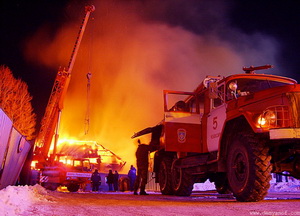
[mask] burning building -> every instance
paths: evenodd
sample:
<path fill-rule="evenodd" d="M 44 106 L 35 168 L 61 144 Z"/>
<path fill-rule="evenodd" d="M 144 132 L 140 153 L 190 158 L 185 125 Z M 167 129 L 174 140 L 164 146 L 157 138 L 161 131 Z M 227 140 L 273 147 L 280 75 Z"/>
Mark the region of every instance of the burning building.
<path fill-rule="evenodd" d="M 108 172 L 110 169 L 114 170 L 121 171 L 126 163 L 126 162 L 121 159 L 121 157 L 117 156 L 115 153 L 94 141 L 81 141 L 61 140 L 57 148 L 57 154 L 60 158 L 59 161 L 65 164 L 68 164 L 70 158 L 86 158 L 90 159 L 91 165 L 91 169 L 97 169 L 101 172 Z"/>

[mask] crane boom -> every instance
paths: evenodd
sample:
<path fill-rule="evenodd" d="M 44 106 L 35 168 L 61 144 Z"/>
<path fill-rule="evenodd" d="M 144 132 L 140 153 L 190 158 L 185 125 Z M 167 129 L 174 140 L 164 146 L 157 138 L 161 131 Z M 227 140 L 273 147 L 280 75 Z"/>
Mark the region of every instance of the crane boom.
<path fill-rule="evenodd" d="M 91 13 L 96 9 L 92 4 L 91 6 L 85 6 L 85 14 L 78 34 L 75 43 L 68 66 L 67 68 L 59 68 L 58 72 L 56 76 L 52 90 L 50 96 L 46 109 L 45 113 L 41 122 L 41 126 L 35 144 L 36 150 L 35 148 L 36 155 L 41 159 L 46 159 L 49 151 L 54 134 L 55 134 L 55 139 L 54 148 L 56 148 L 57 141 L 58 137 L 58 129 L 60 118 L 61 112 L 63 108 L 63 103 L 65 95 L 67 91 L 71 76 L 71 74 L 80 45 L 85 29 Z"/>
<path fill-rule="evenodd" d="M 83 18 L 81 26 L 76 40 L 75 45 L 72 52 L 70 60 L 68 66 L 68 70 L 70 74 L 73 68 L 78 51 L 83 35 L 84 32 L 88 21 L 90 16 L 90 13 L 94 11 L 95 9 L 96 8 L 92 5 L 85 7 L 85 17 Z"/>

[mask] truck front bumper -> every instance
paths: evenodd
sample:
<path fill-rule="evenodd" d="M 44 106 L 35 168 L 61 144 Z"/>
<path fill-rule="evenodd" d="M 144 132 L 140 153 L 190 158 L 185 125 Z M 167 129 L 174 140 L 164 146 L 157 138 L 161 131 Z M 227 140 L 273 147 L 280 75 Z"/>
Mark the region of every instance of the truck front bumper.
<path fill-rule="evenodd" d="M 278 129 L 270 129 L 270 138 L 271 140 L 282 139 L 300 139 L 300 128 L 280 128 Z"/>

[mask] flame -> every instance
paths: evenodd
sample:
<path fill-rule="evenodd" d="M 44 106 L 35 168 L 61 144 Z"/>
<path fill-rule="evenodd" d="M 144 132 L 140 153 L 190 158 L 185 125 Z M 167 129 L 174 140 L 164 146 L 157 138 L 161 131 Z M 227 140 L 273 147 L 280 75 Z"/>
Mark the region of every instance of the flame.
<path fill-rule="evenodd" d="M 144 22 L 140 14 L 146 6 L 138 4 L 130 4 L 112 1 L 99 1 L 93 14 L 94 18 L 89 21 L 74 67 L 70 84 L 65 100 L 60 129 L 60 143 L 66 140 L 70 143 L 80 140 L 93 140 L 105 146 L 127 161 L 127 170 L 131 164 L 135 165 L 135 151 L 137 146 L 134 140 L 130 140 L 133 133 L 147 127 L 155 125 L 163 119 L 163 104 L 162 93 L 163 89 L 169 89 L 187 91 L 193 91 L 207 75 L 217 75 L 221 72 L 223 76 L 240 71 L 244 63 L 244 56 L 248 57 L 248 49 L 245 56 L 235 50 L 227 43 L 215 36 L 197 35 L 180 27 L 170 26 L 161 22 Z M 26 54 L 28 58 L 48 66 L 61 65 L 66 65 L 71 52 L 80 21 L 78 17 L 75 24 L 69 23 L 62 28 L 53 39 L 49 37 L 47 27 L 42 28 L 27 44 Z M 93 73 L 90 82 L 90 95 L 87 95 L 87 81 L 86 76 L 89 72 Z M 144 143 L 150 142 L 148 137 L 141 138 Z M 257 59 L 263 59 L 263 54 L 259 54 Z M 271 50 L 265 48 L 261 43 L 261 50 Z M 85 133 L 88 121 L 89 133 Z M 87 112 L 89 117 L 86 122 Z M 244 34 L 242 38 L 248 38 Z"/>

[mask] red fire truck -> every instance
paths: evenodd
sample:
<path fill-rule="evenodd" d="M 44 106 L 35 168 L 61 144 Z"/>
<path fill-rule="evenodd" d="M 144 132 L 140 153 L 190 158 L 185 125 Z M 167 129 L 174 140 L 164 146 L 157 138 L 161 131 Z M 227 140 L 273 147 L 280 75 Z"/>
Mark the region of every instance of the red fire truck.
<path fill-rule="evenodd" d="M 254 73 L 258 70 L 271 68 L 270 64 L 264 66 L 244 68 L 245 73 L 233 75 L 226 77 L 215 77 L 209 76 L 192 92 L 170 91 L 164 90 L 164 120 L 156 126 L 145 129 L 135 134 L 133 138 L 152 132 L 152 138 L 150 143 L 156 150 L 154 158 L 154 171 L 156 175 L 156 182 L 159 183 L 162 194 L 172 194 L 182 196 L 190 196 L 195 182 L 202 183 L 208 179 L 215 184 L 218 193 L 232 193 L 238 201 L 258 201 L 263 199 L 267 193 L 270 186 L 271 173 L 281 173 L 285 171 L 295 178 L 300 178 L 300 86 L 295 80 L 279 76 Z"/>

